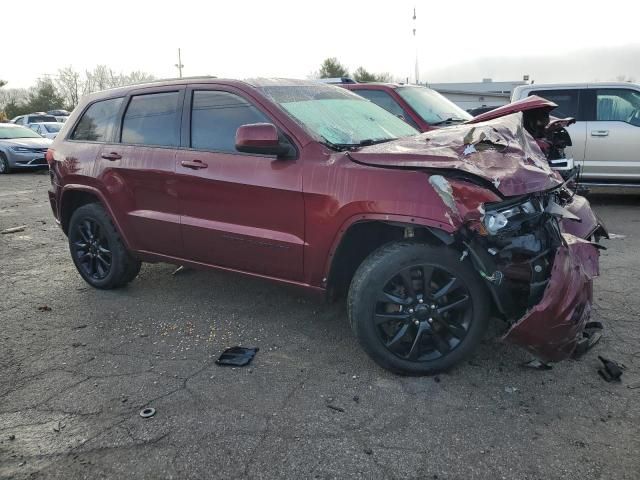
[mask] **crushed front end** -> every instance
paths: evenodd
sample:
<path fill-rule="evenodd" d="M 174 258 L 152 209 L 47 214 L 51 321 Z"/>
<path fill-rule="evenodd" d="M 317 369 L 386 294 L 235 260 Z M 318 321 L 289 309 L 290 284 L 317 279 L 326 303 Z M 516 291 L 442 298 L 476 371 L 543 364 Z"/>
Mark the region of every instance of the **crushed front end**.
<path fill-rule="evenodd" d="M 581 340 L 592 309 L 592 279 L 598 275 L 598 245 L 562 231 L 561 222 L 578 221 L 573 214 L 561 206 L 561 192 L 557 189 L 550 192 L 542 192 L 506 201 L 484 204 L 482 216 L 464 223 L 456 235 L 463 246 L 463 257 L 468 256 L 487 285 L 499 313 L 508 323 L 508 329 L 502 339 L 522 347 L 543 362 L 558 361 L 570 357 Z"/>

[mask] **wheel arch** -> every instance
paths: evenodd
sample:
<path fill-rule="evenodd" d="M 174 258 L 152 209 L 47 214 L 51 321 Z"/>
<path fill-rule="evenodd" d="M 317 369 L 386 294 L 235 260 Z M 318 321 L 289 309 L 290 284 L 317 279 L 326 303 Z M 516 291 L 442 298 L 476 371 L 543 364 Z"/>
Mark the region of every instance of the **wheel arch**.
<path fill-rule="evenodd" d="M 345 296 L 355 272 L 361 263 L 374 251 L 383 245 L 393 241 L 397 241 L 412 238 L 435 245 L 450 245 L 454 242 L 452 226 L 425 219 L 413 217 L 382 215 L 359 215 L 350 219 L 339 231 L 329 253 L 327 260 L 325 282 L 328 300 L 332 301 Z"/>
<path fill-rule="evenodd" d="M 94 187 L 83 185 L 66 185 L 61 195 L 60 208 L 60 222 L 63 233 L 68 234 L 69 223 L 74 211 L 81 206 L 92 203 L 100 203 L 105 209 L 127 248 L 130 249 L 130 244 L 113 211 L 100 190 Z"/>

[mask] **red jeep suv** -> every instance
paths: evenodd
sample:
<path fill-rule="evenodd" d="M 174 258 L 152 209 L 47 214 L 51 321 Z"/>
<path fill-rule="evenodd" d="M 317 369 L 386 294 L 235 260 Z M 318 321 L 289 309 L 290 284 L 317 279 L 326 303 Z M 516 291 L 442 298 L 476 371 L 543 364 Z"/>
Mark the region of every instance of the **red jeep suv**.
<path fill-rule="evenodd" d="M 476 124 L 457 125 L 421 134 L 396 116 L 343 88 L 299 80 L 258 80 L 183 79 L 122 88 L 91 94 L 77 107 L 47 153 L 52 183 L 49 195 L 54 214 L 68 238 L 71 256 L 81 276 L 92 286 L 103 289 L 121 287 L 135 278 L 143 260 L 241 272 L 336 296 L 347 293 L 348 316 L 353 331 L 367 353 L 383 367 L 399 373 L 424 374 L 444 370 L 469 355 L 485 333 L 490 314 L 505 321 L 504 340 L 521 345 L 542 361 L 558 361 L 570 355 L 581 341 L 592 305 L 592 278 L 598 274 L 598 251 L 589 239 L 601 230 L 585 199 L 571 193 L 524 125 L 528 109 Z M 577 237 L 567 226 L 580 218 Z M 554 105 L 539 98 L 541 109 Z"/>

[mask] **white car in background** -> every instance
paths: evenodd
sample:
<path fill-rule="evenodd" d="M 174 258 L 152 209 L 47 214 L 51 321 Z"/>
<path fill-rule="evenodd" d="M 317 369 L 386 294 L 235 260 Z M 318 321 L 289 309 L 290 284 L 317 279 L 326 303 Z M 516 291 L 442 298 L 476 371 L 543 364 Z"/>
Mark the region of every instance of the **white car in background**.
<path fill-rule="evenodd" d="M 581 166 L 581 182 L 597 186 L 619 185 L 640 187 L 640 85 L 626 82 L 608 82 L 604 83 L 535 84 L 518 86 L 513 91 L 511 101 L 521 100 L 531 95 L 536 95 L 552 101 L 559 106 L 549 113 L 558 118 L 572 117 L 576 119 L 576 123 L 567 127 L 573 145 L 566 150 L 567 156 Z"/>
<path fill-rule="evenodd" d="M 36 123 L 29 123 L 28 127 L 45 138 L 54 139 L 63 126 L 63 123 L 57 122 L 40 122 Z"/>

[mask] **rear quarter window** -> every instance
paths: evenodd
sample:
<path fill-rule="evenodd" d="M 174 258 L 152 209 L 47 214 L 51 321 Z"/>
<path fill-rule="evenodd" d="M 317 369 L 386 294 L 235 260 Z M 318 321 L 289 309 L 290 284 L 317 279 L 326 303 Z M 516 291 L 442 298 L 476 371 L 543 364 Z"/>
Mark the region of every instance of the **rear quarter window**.
<path fill-rule="evenodd" d="M 73 132 L 70 139 L 78 141 L 106 142 L 110 140 L 113 132 L 117 123 L 117 118 L 123 99 L 124 98 L 115 98 L 101 101 L 99 101 L 93 104 L 85 111 Z"/>

